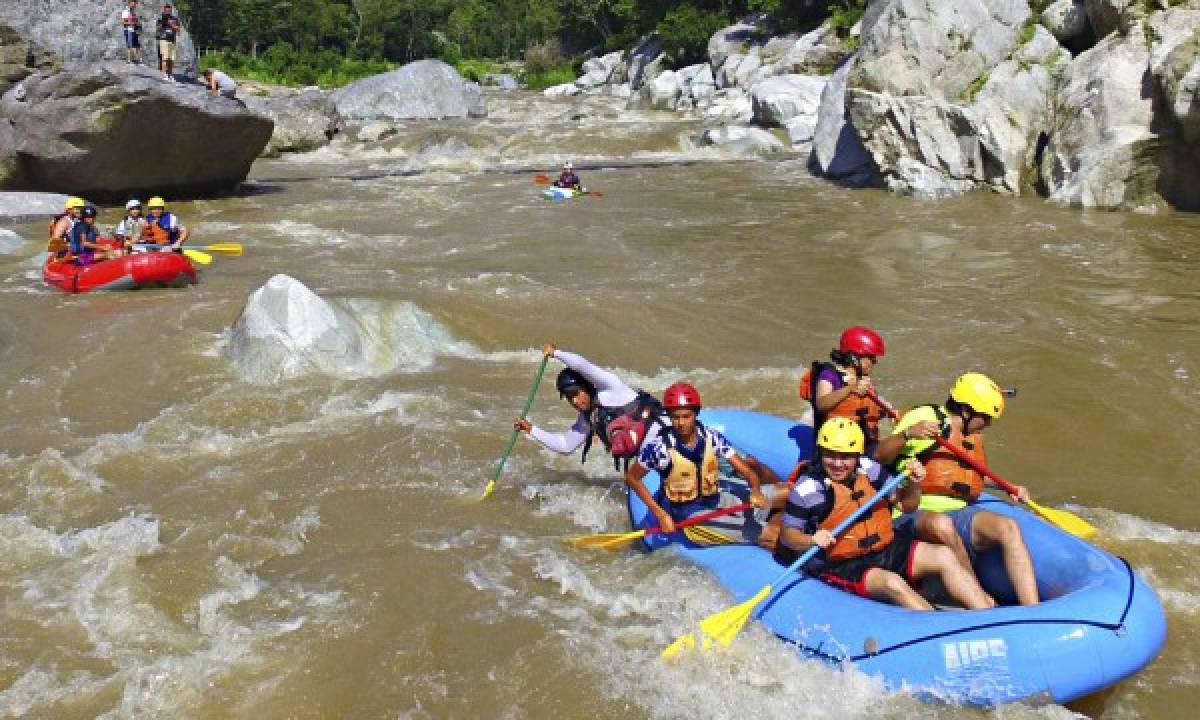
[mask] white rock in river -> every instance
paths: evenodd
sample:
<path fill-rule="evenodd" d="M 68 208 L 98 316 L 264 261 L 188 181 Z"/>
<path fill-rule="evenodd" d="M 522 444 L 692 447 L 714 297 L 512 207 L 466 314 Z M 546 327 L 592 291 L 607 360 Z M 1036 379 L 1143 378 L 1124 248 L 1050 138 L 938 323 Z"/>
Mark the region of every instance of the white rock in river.
<path fill-rule="evenodd" d="M 725 126 L 706 130 L 703 136 L 704 144 L 715 145 L 728 152 L 740 155 L 762 155 L 781 151 L 785 149 L 784 145 L 774 134 L 760 128 L 737 126 Z"/>
<path fill-rule="evenodd" d="M 245 380 L 266 384 L 313 373 L 343 377 L 375 376 L 399 370 L 416 370 L 430 366 L 438 354 L 475 355 L 479 351 L 457 340 L 430 316 L 410 302 L 391 302 L 360 298 L 326 300 L 289 275 L 279 274 L 251 294 L 242 313 L 229 332 L 225 352 Z"/>
<path fill-rule="evenodd" d="M 790 120 L 801 115 L 811 116 L 815 126 L 815 120 L 828 78 L 815 76 L 789 74 L 770 77 L 754 85 L 750 92 L 752 98 L 755 122 L 765 126 L 786 126 Z"/>
<path fill-rule="evenodd" d="M 0 219 L 15 221 L 44 218 L 48 221 L 50 217 L 63 211 L 68 196 L 56 193 L 22 192 L 0 192 Z"/>
<path fill-rule="evenodd" d="M 25 246 L 26 242 L 23 237 L 12 231 L 4 228 L 0 228 L 0 254 L 13 254 L 20 250 Z"/>

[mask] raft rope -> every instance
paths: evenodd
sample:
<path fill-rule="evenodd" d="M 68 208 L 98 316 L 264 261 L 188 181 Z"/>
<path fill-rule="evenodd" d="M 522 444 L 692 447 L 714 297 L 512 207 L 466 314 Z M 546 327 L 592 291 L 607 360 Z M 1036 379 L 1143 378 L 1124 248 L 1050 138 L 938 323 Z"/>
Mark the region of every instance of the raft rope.
<path fill-rule="evenodd" d="M 792 643 L 806 654 L 832 662 L 857 662 L 873 657 L 882 655 L 914 645 L 974 631 L 1017 625 L 1052 625 L 1073 624 L 1090 626 L 1120 633 L 1123 629 L 1126 619 L 1132 605 L 1135 585 L 1134 572 L 1130 564 L 1125 558 L 1117 556 L 1126 569 L 1128 586 L 1126 601 L 1119 618 L 1114 624 L 1095 620 L 1039 618 L 1033 619 L 999 621 L 990 623 L 985 623 L 927 635 L 904 641 L 873 652 L 850 656 L 826 653 L 818 647 L 813 647 L 797 643 Z M 785 591 L 777 594 L 776 599 L 785 595 Z"/>

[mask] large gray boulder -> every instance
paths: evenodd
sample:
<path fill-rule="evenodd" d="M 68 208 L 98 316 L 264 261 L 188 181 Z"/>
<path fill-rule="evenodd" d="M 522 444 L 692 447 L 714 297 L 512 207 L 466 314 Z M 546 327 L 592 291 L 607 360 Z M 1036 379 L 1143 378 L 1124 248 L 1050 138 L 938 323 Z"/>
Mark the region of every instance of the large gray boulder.
<path fill-rule="evenodd" d="M 609 82 L 617 65 L 621 62 L 623 53 L 618 50 L 600 57 L 592 58 L 584 62 L 581 69 L 583 73 L 574 83 L 581 89 L 589 89 L 598 87 Z"/>
<path fill-rule="evenodd" d="M 477 85 L 465 81 L 454 68 L 441 61 L 428 59 L 414 62 L 396 70 L 362 79 L 332 93 L 332 100 L 339 114 L 343 119 L 352 121 L 434 119 L 470 117 L 486 117 L 487 108 Z"/>
<path fill-rule="evenodd" d="M 1053 56 L 1065 56 L 1047 30 L 1038 26 L 1027 44 L 1022 44 L 1031 12 L 1024 0 L 964 0 L 954 3 L 926 3 L 920 0 L 885 0 L 875 4 L 869 23 L 864 23 L 862 44 L 848 79 L 847 115 L 892 191 L 929 197 L 948 197 L 981 187 L 1018 194 L 1025 179 L 1032 179 L 1032 162 L 1037 138 L 1048 123 L 1048 101 L 1053 88 Z"/>
<path fill-rule="evenodd" d="M 625 78 L 621 78 L 620 82 L 628 81 L 632 92 L 636 92 L 661 72 L 665 63 L 661 45 L 657 38 L 651 37 L 640 42 L 631 52 L 628 59 L 625 63 Z"/>
<path fill-rule="evenodd" d="M 834 68 L 848 53 L 848 48 L 831 25 L 825 24 L 802 36 L 788 48 L 781 58 L 773 63 L 774 72 L 778 74 L 803 74 L 807 75 L 828 73 L 830 68 Z"/>
<path fill-rule="evenodd" d="M 455 339 L 451 333 L 414 303 L 360 298 L 322 298 L 290 275 L 276 274 L 249 296 L 240 316 L 226 334 L 224 352 L 244 381 L 266 384 L 310 374 L 350 378 L 369 377 L 404 370 L 414 371 L 430 367 L 439 354 L 476 355 L 476 348 Z"/>
<path fill-rule="evenodd" d="M 85 68 L 106 60 L 126 60 L 120 13 L 127 4 L 110 0 L 0 0 L 0 19 L 38 46 L 53 52 L 70 68 Z M 139 15 L 142 20 L 145 62 L 150 66 L 157 67 L 157 52 L 154 37 L 155 20 L 161 8 L 161 2 L 144 2 L 139 5 Z M 185 25 L 176 43 L 177 60 L 174 68 L 175 74 L 195 78 L 197 54 L 193 42 Z"/>
<path fill-rule="evenodd" d="M 865 23 L 855 66 L 849 78 L 849 87 L 898 97 L 922 96 L 938 100 L 955 101 L 992 68 L 1011 55 L 1030 13 L 1026 0 L 958 0 L 952 3 L 931 3 L 924 0 L 877 0 L 873 9 L 877 14 L 869 26 Z"/>
<path fill-rule="evenodd" d="M 846 117 L 845 100 L 847 79 L 852 67 L 852 62 L 846 62 L 833 73 L 823 90 L 812 140 L 813 144 L 809 159 L 809 170 L 813 173 L 849 186 L 865 186 L 878 184 L 878 173 L 856 130 Z"/>
<path fill-rule="evenodd" d="M 667 70 L 660 74 L 644 87 L 643 91 L 647 93 L 649 107 L 655 110 L 675 110 L 681 96 L 682 86 L 678 72 Z"/>
<path fill-rule="evenodd" d="M 1151 128 L 1154 120 L 1154 94 L 1149 73 L 1149 52 L 1142 36 L 1111 34 L 1094 47 L 1076 58 L 1069 67 L 1057 98 L 1052 129 L 1042 162 L 1042 180 L 1051 199 L 1085 207 L 1116 208 L 1135 208 L 1153 201 L 1158 175 L 1155 160 L 1159 139 Z"/>
<path fill-rule="evenodd" d="M 339 118 L 329 94 L 317 88 L 308 88 L 303 90 L 275 89 L 267 96 L 258 96 L 248 92 L 243 99 L 249 109 L 272 120 L 275 126 L 270 140 L 261 152 L 262 157 L 276 157 L 283 153 L 300 153 L 313 151 L 327 144 L 340 129 Z"/>
<path fill-rule="evenodd" d="M 39 71 L 0 98 L 0 189 L 57 191 L 94 198 L 120 200 L 132 194 L 152 193 L 178 197 L 229 190 L 239 184 L 272 134 L 272 122 L 251 112 L 235 100 L 211 97 L 198 85 L 175 85 L 164 82 L 154 70 L 142 69 L 128 70 L 123 63 L 60 71 Z"/>
<path fill-rule="evenodd" d="M 754 85 L 750 92 L 753 105 L 755 122 L 761 125 L 781 127 L 787 126 L 789 121 L 798 116 L 812 116 L 815 120 L 820 104 L 821 97 L 827 83 L 827 78 L 816 76 L 788 74 L 769 77 Z"/>
<path fill-rule="evenodd" d="M 746 54 L 751 47 L 763 44 L 764 28 L 768 17 L 764 14 L 755 14 L 735 24 L 716 31 L 710 38 L 707 48 L 707 55 L 715 75 L 729 56 L 735 54 Z"/>

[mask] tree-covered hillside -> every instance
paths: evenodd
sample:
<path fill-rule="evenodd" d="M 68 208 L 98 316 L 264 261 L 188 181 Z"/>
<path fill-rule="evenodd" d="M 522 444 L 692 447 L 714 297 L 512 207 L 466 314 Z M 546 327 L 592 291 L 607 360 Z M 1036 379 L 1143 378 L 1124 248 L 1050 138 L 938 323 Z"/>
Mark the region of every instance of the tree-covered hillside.
<path fill-rule="evenodd" d="M 700 57 L 711 33 L 749 11 L 772 11 L 784 24 L 809 25 L 833 13 L 859 13 L 866 0 L 178 0 L 177 4 L 200 52 L 221 51 L 212 61 L 287 82 L 333 84 L 419 58 L 436 57 L 460 64 L 466 59 L 522 60 L 530 50 L 538 73 L 588 52 L 623 48 L 645 33 L 658 32 L 668 53 L 680 64 Z"/>

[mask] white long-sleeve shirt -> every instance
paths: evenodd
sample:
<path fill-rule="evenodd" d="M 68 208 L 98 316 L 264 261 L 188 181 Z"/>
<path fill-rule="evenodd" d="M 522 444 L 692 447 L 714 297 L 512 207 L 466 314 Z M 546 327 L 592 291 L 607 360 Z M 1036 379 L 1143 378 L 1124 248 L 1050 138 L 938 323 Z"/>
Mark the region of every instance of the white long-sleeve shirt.
<path fill-rule="evenodd" d="M 632 402 L 637 398 L 637 393 L 612 372 L 598 368 L 580 355 L 557 349 L 553 356 L 561 361 L 569 368 L 577 372 L 594 385 L 596 392 L 595 402 L 603 408 L 620 408 Z M 581 412 L 576 420 L 566 431 L 557 433 L 549 432 L 535 425 L 531 428 L 530 437 L 552 451 L 564 455 L 572 453 L 582 446 L 591 430 L 591 424 L 588 414 Z M 656 424 L 650 435 L 656 434 Z"/>

